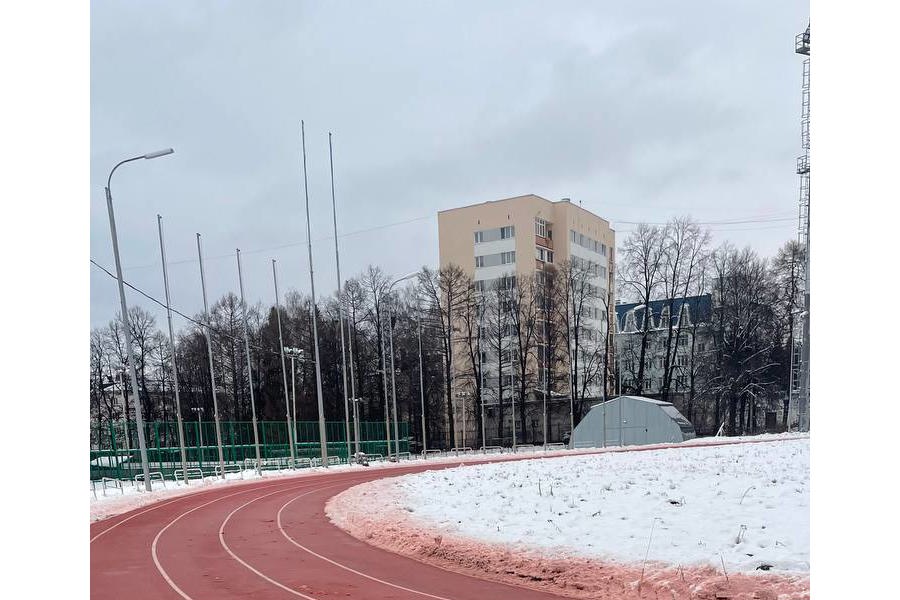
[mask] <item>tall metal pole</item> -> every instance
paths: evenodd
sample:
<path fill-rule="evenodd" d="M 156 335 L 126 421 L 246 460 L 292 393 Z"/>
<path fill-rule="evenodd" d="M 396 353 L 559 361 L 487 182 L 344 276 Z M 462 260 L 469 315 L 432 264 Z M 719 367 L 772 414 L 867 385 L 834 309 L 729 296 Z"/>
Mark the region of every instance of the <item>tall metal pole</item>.
<path fill-rule="evenodd" d="M 252 365 L 250 354 L 248 326 L 247 319 L 247 311 L 242 274 L 242 268 L 240 254 L 240 249 L 236 249 L 237 263 L 238 269 L 243 328 L 245 349 L 248 371 L 248 377 L 251 405 L 253 430 L 257 469 L 257 473 L 261 475 L 261 460 L 258 430 L 257 417 L 255 407 L 255 400 L 253 388 Z"/>
<path fill-rule="evenodd" d="M 135 397 L 135 413 L 139 448 L 146 492 L 152 491 L 152 485 L 150 481 L 148 455 L 145 441 L 141 401 L 136 372 L 127 304 L 125 295 L 121 262 L 119 253 L 117 236 L 112 197 L 110 188 L 112 175 L 120 165 L 142 157 L 136 157 L 119 162 L 110 173 L 105 191 L 116 270 L 122 320 L 126 344 L 126 354 L 131 382 Z"/>
<path fill-rule="evenodd" d="M 387 379 L 385 356 L 386 353 L 384 341 L 384 335 L 383 328 L 381 328 L 382 366 L 382 374 L 384 394 L 384 405 L 387 455 L 390 456 L 390 444 L 391 440 L 390 431 L 390 422 L 388 398 Z M 376 302 L 380 302 L 380 298 Z"/>
<path fill-rule="evenodd" d="M 546 452 L 547 446 L 548 431 L 547 396 L 549 380 L 548 359 L 548 349 L 549 341 L 547 337 L 547 329 L 546 325 L 548 316 L 547 305 L 547 296 L 545 292 L 544 297 L 543 332 L 544 353 L 543 360 L 543 373 L 544 377 L 543 394 L 543 448 Z"/>
<path fill-rule="evenodd" d="M 479 392 L 479 399 L 481 407 L 482 449 L 486 452 L 487 443 L 486 436 L 486 421 L 484 395 L 484 378 L 482 342 L 481 331 L 482 333 L 482 323 L 484 308 L 483 304 L 479 301 L 478 310 L 478 325 L 477 344 L 479 356 L 479 375 L 480 379 Z"/>
<path fill-rule="evenodd" d="M 391 375 L 392 397 L 392 402 L 394 434 L 395 456 L 399 462 L 399 439 L 398 414 L 396 396 L 396 386 L 395 375 L 396 371 L 394 361 L 393 334 L 393 310 L 392 310 L 388 317 L 391 363 Z"/>
<path fill-rule="evenodd" d="M 512 349 L 511 344 L 509 349 L 510 357 L 510 374 L 511 378 L 510 393 L 512 408 L 512 449 L 515 454 L 517 447 L 517 432 L 515 383 L 514 379 L 515 375 Z M 502 361 L 502 354 L 501 356 L 501 363 Z"/>
<path fill-rule="evenodd" d="M 167 319 L 169 335 L 171 364 L 173 376 L 173 383 L 175 399 L 175 406 L 181 462 L 184 484 L 188 485 L 188 478 L 183 426 L 181 411 L 175 343 L 170 297 L 169 284 L 163 230 L 162 216 L 157 214 L 160 247 L 165 294 Z"/>
<path fill-rule="evenodd" d="M 292 381 L 291 385 L 292 405 L 292 413 L 291 417 L 292 423 L 292 438 L 295 445 L 297 438 L 296 429 L 297 420 L 296 413 L 296 386 L 295 388 L 296 381 L 295 358 L 293 354 L 291 356 L 291 367 Z"/>
<path fill-rule="evenodd" d="M 350 378 L 354 427 L 355 452 L 360 452 L 360 440 L 358 406 L 358 399 L 356 394 L 355 379 L 355 373 L 353 357 L 353 347 L 352 343 L 353 335 L 353 331 L 348 320 L 348 333 L 347 338 L 350 363 Z"/>
<path fill-rule="evenodd" d="M 568 293 L 567 295 L 567 324 L 567 350 L 569 362 L 568 366 L 570 393 L 570 441 L 574 436 L 574 403 L 575 387 L 577 379 L 577 372 L 573 361 L 572 344 L 572 336 L 571 319 L 574 318 L 574 296 L 573 298 L 572 313 L 569 312 Z M 571 289 L 573 284 L 570 274 L 569 279 L 569 289 L 573 295 L 575 291 Z"/>
<path fill-rule="evenodd" d="M 220 418 L 217 399 L 212 345 L 211 338 L 211 323 L 208 306 L 205 279 L 205 273 L 203 263 L 203 256 L 201 242 L 201 235 L 196 233 L 197 244 L 204 309 L 204 317 L 205 325 L 203 328 L 207 344 L 210 376 L 212 397 L 219 464 L 220 477 L 225 480 L 225 467 L 224 456 L 221 433 Z"/>
<path fill-rule="evenodd" d="M 322 388 L 316 314 L 316 300 L 314 282 L 313 257 L 312 253 L 307 174 L 305 139 L 305 125 L 301 120 L 301 131 L 304 187 L 307 229 L 309 267 L 311 290 L 311 318 L 312 322 L 318 409 L 320 442 L 322 466 L 327 468 L 328 462 L 326 430 Z"/>
<path fill-rule="evenodd" d="M 289 403 L 286 368 L 284 352 L 284 345 L 280 312 L 280 302 L 277 279 L 276 260 L 272 259 L 273 276 L 276 304 L 275 308 L 276 310 L 279 340 L 279 347 L 283 377 L 283 383 L 285 404 L 287 433 L 291 456 L 292 466 L 296 466 L 295 445 L 291 431 L 291 413 Z"/>
<path fill-rule="evenodd" d="M 422 453 L 424 458 L 427 454 L 427 440 L 426 429 L 425 406 L 424 384 L 423 361 L 422 347 L 421 326 L 421 311 L 418 305 L 417 316 L 417 328 L 419 363 L 420 395 L 421 409 L 422 439 Z"/>
<path fill-rule="evenodd" d="M 351 454 L 350 440 L 349 409 L 349 404 L 347 386 L 346 359 L 344 337 L 343 301 L 343 289 L 340 271 L 339 247 L 338 240 L 336 218 L 336 207 L 334 181 L 332 139 L 332 135 L 329 131 L 329 150 L 331 182 L 334 233 L 336 266 L 338 290 L 338 306 L 340 330 L 342 361 L 342 370 L 345 417 L 345 428 L 348 462 Z"/>

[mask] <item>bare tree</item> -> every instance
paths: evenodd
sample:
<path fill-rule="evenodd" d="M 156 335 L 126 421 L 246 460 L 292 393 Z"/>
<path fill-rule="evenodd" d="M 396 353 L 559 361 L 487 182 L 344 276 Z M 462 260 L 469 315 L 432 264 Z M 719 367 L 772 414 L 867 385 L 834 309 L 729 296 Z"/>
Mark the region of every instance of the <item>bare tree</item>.
<path fill-rule="evenodd" d="M 772 263 L 772 269 L 778 296 L 776 307 L 778 328 L 776 359 L 779 363 L 779 379 L 782 389 L 787 390 L 783 397 L 782 427 L 788 428 L 791 374 L 791 354 L 795 343 L 794 336 L 797 329 L 797 319 L 804 304 L 802 273 L 805 262 L 805 248 L 795 240 L 790 240 L 781 247 Z"/>
<path fill-rule="evenodd" d="M 712 262 L 714 271 L 714 298 L 716 306 L 716 347 L 718 374 L 715 380 L 717 395 L 722 400 L 729 434 L 752 430 L 755 417 L 756 398 L 768 392 L 775 382 L 772 371 L 774 364 L 769 357 L 772 346 L 771 328 L 774 316 L 774 288 L 767 262 L 749 248 L 738 250 L 726 243 L 715 252 Z M 717 409 L 717 420 L 721 415 Z"/>
<path fill-rule="evenodd" d="M 473 396 L 475 400 L 475 412 L 476 428 L 476 438 L 482 446 L 487 445 L 486 440 L 482 439 L 482 433 L 480 425 L 482 419 L 483 367 L 482 330 L 483 332 L 484 314 L 486 309 L 484 296 L 476 290 L 474 285 L 468 284 L 464 299 L 461 304 L 460 317 L 465 357 L 467 368 L 463 376 L 470 380 L 470 387 L 473 391 Z"/>
<path fill-rule="evenodd" d="M 448 264 L 436 272 L 426 267 L 419 273 L 419 284 L 430 306 L 430 312 L 434 315 L 442 342 L 445 392 L 445 404 L 448 427 L 448 444 L 453 448 L 456 444 L 452 398 L 453 386 L 453 368 L 456 320 L 460 310 L 464 304 L 469 283 L 464 271 L 457 265 Z"/>
<path fill-rule="evenodd" d="M 638 351 L 635 386 L 635 391 L 639 396 L 643 393 L 646 362 L 652 317 L 650 302 L 655 299 L 662 284 L 665 254 L 664 245 L 666 230 L 661 227 L 642 223 L 628 236 L 619 253 L 621 263 L 618 269 L 620 288 L 634 296 L 637 302 L 642 303 L 644 310 L 644 317 L 641 326 L 640 346 Z"/>
<path fill-rule="evenodd" d="M 591 395 L 588 391 L 602 382 L 604 362 L 604 345 L 600 329 L 593 327 L 593 321 L 602 320 L 601 314 L 607 311 L 601 307 L 608 297 L 608 291 L 596 285 L 600 265 L 574 258 L 558 265 L 556 291 L 551 307 L 560 324 L 561 334 L 564 341 L 568 362 L 568 386 L 571 398 L 570 409 L 570 425 L 573 429 L 585 412 L 584 400 Z"/>
<path fill-rule="evenodd" d="M 535 292 L 535 283 L 532 275 L 517 276 L 517 285 L 506 293 L 509 312 L 509 320 L 514 341 L 515 352 L 511 361 L 511 365 L 517 385 L 513 390 L 518 400 L 518 422 L 521 426 L 521 437 L 517 436 L 518 440 L 525 441 L 525 430 L 526 400 L 535 378 L 535 350 L 538 340 L 538 296 Z"/>
<path fill-rule="evenodd" d="M 699 276 L 709 253 L 710 233 L 688 218 L 676 218 L 664 228 L 662 280 L 661 286 L 666 305 L 663 309 L 659 326 L 666 328 L 663 352 L 663 379 L 660 392 L 662 401 L 669 401 L 670 392 L 674 373 L 676 369 L 676 354 L 682 339 L 682 315 L 686 312 L 685 300 L 694 290 Z"/>
<path fill-rule="evenodd" d="M 513 355 L 511 304 L 510 295 L 517 284 L 516 276 L 498 278 L 489 285 L 482 296 L 484 304 L 482 331 L 480 335 L 488 366 L 483 365 L 485 386 L 493 390 L 497 411 L 497 437 L 501 444 L 504 439 L 504 391 L 507 386 L 504 377 L 505 364 L 509 364 L 509 387 L 513 389 L 515 382 L 512 365 Z"/>

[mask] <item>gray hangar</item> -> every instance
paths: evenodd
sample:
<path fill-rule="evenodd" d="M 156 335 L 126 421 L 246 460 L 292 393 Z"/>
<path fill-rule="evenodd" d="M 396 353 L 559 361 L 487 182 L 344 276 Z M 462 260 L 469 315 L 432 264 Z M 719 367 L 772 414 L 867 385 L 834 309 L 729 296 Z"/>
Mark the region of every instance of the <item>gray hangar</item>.
<path fill-rule="evenodd" d="M 594 405 L 576 427 L 569 443 L 569 448 L 581 448 L 626 445 L 637 445 L 681 442 L 695 437 L 694 427 L 671 403 L 639 396 L 620 396 L 606 402 Z"/>

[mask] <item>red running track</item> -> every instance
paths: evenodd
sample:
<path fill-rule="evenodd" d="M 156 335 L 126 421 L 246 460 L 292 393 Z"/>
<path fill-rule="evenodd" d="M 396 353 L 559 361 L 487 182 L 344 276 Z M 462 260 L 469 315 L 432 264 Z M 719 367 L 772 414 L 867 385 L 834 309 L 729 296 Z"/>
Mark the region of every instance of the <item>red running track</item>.
<path fill-rule="evenodd" d="M 422 464 L 407 468 L 350 472 L 278 479 L 212 489 L 158 503 L 91 525 L 91 597 L 98 599 L 186 599 L 191 600 L 231 598 L 324 600 L 334 598 L 377 600 L 547 600 L 558 596 L 483 580 L 434 567 L 367 545 L 332 525 L 323 511 L 328 498 L 354 485 L 382 477 L 459 466 L 455 463 Z"/>
<path fill-rule="evenodd" d="M 365 544 L 331 524 L 323 510 L 328 499 L 351 486 L 378 478 L 459 466 L 455 463 L 425 463 L 387 470 L 378 469 L 266 480 L 231 486 L 218 487 L 153 504 L 91 525 L 91 597 L 97 599 L 173 599 L 198 600 L 231 598 L 324 600 L 335 598 L 378 600 L 558 600 L 560 596 L 480 579 L 441 569 Z M 535 457 L 523 456 L 497 460 L 521 460 Z M 635 451 L 657 449 L 636 447 L 621 451 Z"/>

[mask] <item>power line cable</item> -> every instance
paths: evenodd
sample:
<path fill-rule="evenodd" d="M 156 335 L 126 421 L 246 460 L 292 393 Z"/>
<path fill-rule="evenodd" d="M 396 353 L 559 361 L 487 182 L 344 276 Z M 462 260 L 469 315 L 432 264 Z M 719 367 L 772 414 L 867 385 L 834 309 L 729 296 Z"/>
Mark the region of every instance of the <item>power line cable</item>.
<path fill-rule="evenodd" d="M 178 315 L 201 328 L 206 327 L 212 332 L 219 336 L 229 339 L 236 342 L 243 343 L 243 339 L 235 337 L 216 328 L 211 325 L 205 325 L 201 322 L 181 312 L 173 307 L 169 307 L 173 313 Z M 139 288 L 131 284 L 127 281 L 123 280 L 123 284 L 163 308 L 167 308 L 165 303 L 152 296 Z M 99 264 L 94 259 L 90 259 L 91 264 L 98 268 L 114 279 L 118 278 L 106 268 Z M 251 347 L 259 352 L 269 353 L 273 355 L 280 356 L 279 352 L 265 349 L 260 346 L 251 344 Z"/>
<path fill-rule="evenodd" d="M 344 238 L 389 228 L 421 221 L 431 219 L 436 215 L 428 215 L 391 223 L 384 224 L 340 234 L 337 237 Z M 299 242 L 292 242 L 270 247 L 247 250 L 241 250 L 244 255 L 268 252 L 299 246 L 306 246 L 306 240 Z M 193 264 L 198 262 L 198 259 L 183 259 L 175 261 L 169 261 L 169 265 Z M 125 269 L 126 271 L 150 268 L 154 268 L 159 265 L 155 263 L 142 265 L 132 266 Z M 234 258 L 235 254 L 231 253 L 207 257 L 207 260 L 217 260 Z M 314 239 L 314 243 L 334 240 L 334 235 L 329 235 Z"/>
<path fill-rule="evenodd" d="M 781 211 L 756 215 L 752 218 L 712 221 L 702 221 L 694 223 L 703 226 L 710 226 L 795 221 L 797 217 L 778 217 L 792 211 Z M 399 221 L 339 234 L 338 238 L 345 238 L 357 235 L 427 220 L 435 218 L 434 214 Z M 274 246 L 243 251 L 244 255 L 275 251 L 305 245 L 306 241 L 286 243 Z M 660 222 L 632 221 L 625 220 L 609 219 L 611 224 L 634 225 L 642 224 L 662 226 L 667 224 Z M 199 259 L 192 258 L 169 261 L 169 265 L 195 264 Z M 131 271 L 158 267 L 157 263 L 129 266 L 125 271 Z M 206 260 L 221 260 L 235 258 L 234 253 L 210 256 Z M 334 235 L 327 235 L 312 240 L 317 243 L 334 240 Z"/>

